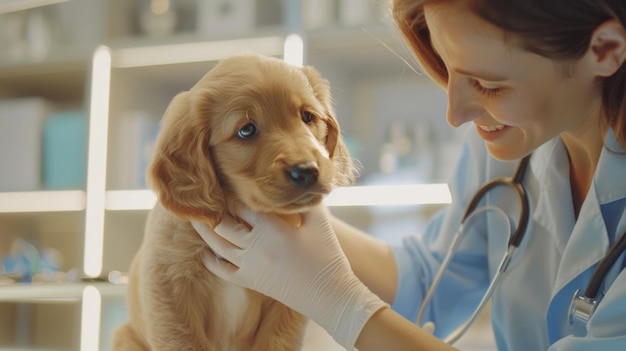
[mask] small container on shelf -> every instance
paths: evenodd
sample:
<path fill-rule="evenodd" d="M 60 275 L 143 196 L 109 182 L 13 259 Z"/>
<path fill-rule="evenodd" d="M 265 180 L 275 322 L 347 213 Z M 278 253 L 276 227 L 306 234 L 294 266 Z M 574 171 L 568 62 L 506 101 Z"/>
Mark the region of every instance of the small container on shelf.
<path fill-rule="evenodd" d="M 147 187 L 145 177 L 145 173 L 149 162 L 152 156 L 155 141 L 159 128 L 158 118 L 145 111 L 127 111 L 122 113 L 116 128 L 117 132 L 115 140 L 119 145 L 115 152 L 116 166 L 111 175 L 115 180 L 114 184 L 120 189 L 143 189 Z"/>
<path fill-rule="evenodd" d="M 43 186 L 47 189 L 84 189 L 86 182 L 87 140 L 87 119 L 83 111 L 69 111 L 50 114 L 46 120 L 43 138 Z"/>
<path fill-rule="evenodd" d="M 256 13 L 256 0 L 198 0 L 197 23 L 198 34 L 216 37 L 223 36 L 229 36 L 235 34 L 245 34 L 250 33 L 254 30 Z"/>
<path fill-rule="evenodd" d="M 44 99 L 37 97 L 0 100 L 0 164 L 4 165 L 0 171 L 0 192 L 25 191 L 31 191 L 41 189 L 42 134 L 45 118 L 49 110 L 49 104 Z"/>

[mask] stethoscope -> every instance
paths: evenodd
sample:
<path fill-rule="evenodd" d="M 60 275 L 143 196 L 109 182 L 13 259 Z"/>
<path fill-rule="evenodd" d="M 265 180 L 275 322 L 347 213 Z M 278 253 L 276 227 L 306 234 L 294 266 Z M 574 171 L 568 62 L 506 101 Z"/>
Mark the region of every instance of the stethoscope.
<path fill-rule="evenodd" d="M 464 213 L 460 225 L 453 238 L 449 249 L 424 298 L 417 316 L 416 324 L 420 324 L 424 312 L 447 267 L 458 247 L 465 232 L 465 228 L 476 214 L 486 211 L 495 211 L 501 214 L 504 218 L 509 218 L 501 208 L 490 206 L 486 206 L 478 209 L 478 205 L 489 191 L 498 187 L 505 187 L 513 190 L 520 205 L 519 221 L 516 229 L 509 240 L 506 252 L 499 264 L 496 272 L 479 304 L 465 324 L 444 340 L 447 344 L 452 344 L 457 341 L 469 330 L 486 306 L 499 282 L 509 266 L 513 255 L 523 240 L 529 220 L 529 202 L 527 193 L 522 183 L 528 167 L 531 154 L 520 161 L 513 177 L 499 177 L 493 179 L 481 187 L 471 200 Z M 609 271 L 619 257 L 626 249 L 626 229 L 611 247 L 595 269 L 584 293 L 580 295 L 580 289 L 576 291 L 570 305 L 568 320 L 570 324 L 577 323 L 587 323 L 601 299 L 598 292 Z M 428 321 L 423 327 L 432 333 L 434 329 L 434 323 Z"/>

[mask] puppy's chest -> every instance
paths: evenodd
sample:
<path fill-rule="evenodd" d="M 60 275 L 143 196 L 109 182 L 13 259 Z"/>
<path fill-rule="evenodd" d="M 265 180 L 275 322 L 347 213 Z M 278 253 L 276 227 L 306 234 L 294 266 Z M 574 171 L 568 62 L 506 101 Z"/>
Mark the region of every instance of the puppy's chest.
<path fill-rule="evenodd" d="M 222 321 L 227 332 L 231 335 L 236 334 L 240 326 L 241 322 L 246 320 L 246 313 L 248 310 L 249 305 L 248 294 L 243 288 L 230 284 L 225 284 L 223 288 L 220 292 L 220 299 L 223 304 L 219 307 L 222 311 Z"/>

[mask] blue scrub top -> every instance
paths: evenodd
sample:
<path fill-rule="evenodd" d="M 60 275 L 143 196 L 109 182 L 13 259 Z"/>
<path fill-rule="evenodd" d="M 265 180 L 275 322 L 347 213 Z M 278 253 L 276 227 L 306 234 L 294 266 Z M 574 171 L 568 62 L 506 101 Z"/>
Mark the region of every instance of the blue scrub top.
<path fill-rule="evenodd" d="M 584 290 L 596 265 L 626 226 L 626 155 L 612 152 L 608 148 L 623 153 L 612 131 L 608 131 L 592 184 L 576 221 L 572 203 L 567 152 L 560 138 L 549 141 L 533 153 L 524 181 L 529 197 L 531 214 L 525 237 L 492 298 L 491 317 L 498 350 L 524 351 L 533 350 L 626 350 L 626 270 L 622 271 L 624 264 L 624 254 L 610 272 L 600 293 L 605 295 L 586 327 L 569 324 L 568 315 L 569 304 L 577 288 Z M 513 175 L 518 163 L 498 161 L 490 157 L 483 142 L 472 128 L 467 138 L 450 188 L 453 203 L 432 219 L 423 235 L 408 237 L 393 250 L 399 271 L 399 284 L 392 308 L 410 320 L 415 321 L 421 301 L 445 255 L 467 205 L 479 187 L 494 177 Z M 461 325 L 473 311 L 482 297 L 506 249 L 510 233 L 493 210 L 472 220 L 470 227 L 431 300 L 422 322 L 433 321 L 436 325 L 435 335 L 443 337 Z M 501 207 L 517 224 L 519 205 L 512 191 L 503 188 L 491 191 L 484 204 Z"/>

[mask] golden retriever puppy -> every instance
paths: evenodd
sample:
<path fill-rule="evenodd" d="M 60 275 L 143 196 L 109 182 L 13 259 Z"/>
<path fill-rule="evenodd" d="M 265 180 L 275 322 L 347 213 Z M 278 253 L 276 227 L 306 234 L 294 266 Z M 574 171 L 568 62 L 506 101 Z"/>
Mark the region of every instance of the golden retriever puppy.
<path fill-rule="evenodd" d="M 127 300 L 130 321 L 114 332 L 114 350 L 163 350 L 182 351 L 261 350 L 274 351 L 299 349 L 306 321 L 302 315 L 267 297 L 225 282 L 205 269 L 200 259 L 207 245 L 189 224 L 193 220 L 215 226 L 226 213 L 235 214 L 244 207 L 257 211 L 283 215 L 294 223 L 300 219 L 299 213 L 317 204 L 335 187 L 352 183 L 354 174 L 352 163 L 340 135 L 339 127 L 332 108 L 328 83 L 311 67 L 295 68 L 276 58 L 249 54 L 230 57 L 221 61 L 189 90 L 176 96 L 165 112 L 153 159 L 148 170 L 149 183 L 158 196 L 158 202 L 147 218 L 144 241 L 131 266 Z"/>

